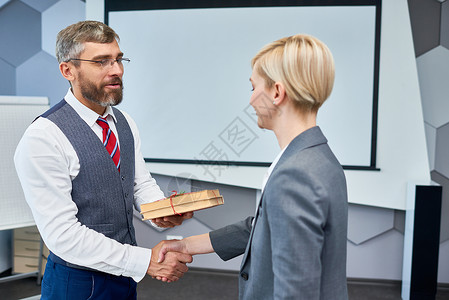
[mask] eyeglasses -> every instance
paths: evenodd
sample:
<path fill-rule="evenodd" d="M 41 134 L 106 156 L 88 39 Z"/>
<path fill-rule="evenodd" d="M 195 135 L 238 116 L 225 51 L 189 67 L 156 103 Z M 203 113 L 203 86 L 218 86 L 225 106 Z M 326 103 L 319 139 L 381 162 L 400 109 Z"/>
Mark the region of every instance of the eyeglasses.
<path fill-rule="evenodd" d="M 111 68 L 114 64 L 116 61 L 120 67 L 128 64 L 130 61 L 130 59 L 126 58 L 121 58 L 115 59 L 109 58 L 111 59 L 92 60 L 83 59 L 69 58 L 67 61 L 67 62 L 72 61 L 85 61 L 95 63 L 99 65 L 101 67 L 105 69 L 107 69 Z"/>

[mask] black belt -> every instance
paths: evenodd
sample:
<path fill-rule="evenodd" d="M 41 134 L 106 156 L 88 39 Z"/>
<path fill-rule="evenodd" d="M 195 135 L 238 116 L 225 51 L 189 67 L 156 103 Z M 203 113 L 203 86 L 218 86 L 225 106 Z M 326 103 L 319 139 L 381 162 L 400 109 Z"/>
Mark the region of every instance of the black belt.
<path fill-rule="evenodd" d="M 48 257 L 55 263 L 72 268 L 90 271 L 99 272 L 101 272 L 100 271 L 90 268 L 70 263 L 64 260 L 57 256 L 52 252 L 50 250 L 50 253 Z"/>

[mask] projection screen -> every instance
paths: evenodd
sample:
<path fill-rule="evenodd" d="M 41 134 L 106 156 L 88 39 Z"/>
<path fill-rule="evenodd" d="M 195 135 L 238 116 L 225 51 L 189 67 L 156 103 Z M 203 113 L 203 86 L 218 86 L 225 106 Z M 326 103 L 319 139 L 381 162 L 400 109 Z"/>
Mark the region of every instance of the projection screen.
<path fill-rule="evenodd" d="M 137 124 L 142 142 L 141 149 L 146 161 L 190 163 L 210 163 L 265 166 L 270 164 L 280 150 L 273 132 L 258 128 L 256 112 L 249 104 L 251 89 L 249 78 L 251 74 L 251 58 L 266 44 L 283 37 L 301 33 L 313 35 L 327 44 L 334 56 L 336 71 L 334 90 L 319 112 L 317 122 L 328 139 L 330 146 L 343 166 L 348 169 L 375 169 L 378 77 L 380 29 L 380 1 L 362 1 L 340 2 L 310 1 L 316 5 L 303 5 L 308 1 L 287 1 L 290 6 L 256 6 L 257 1 L 250 1 L 251 6 L 244 3 L 239 7 L 200 7 L 179 1 L 163 1 L 161 5 L 141 1 L 128 7 L 123 3 L 115 6 L 112 0 L 106 7 L 108 23 L 120 35 L 120 48 L 131 61 L 126 67 L 124 78 L 124 99 L 119 108 L 130 114 Z M 266 114 L 275 113 L 266 108 Z"/>

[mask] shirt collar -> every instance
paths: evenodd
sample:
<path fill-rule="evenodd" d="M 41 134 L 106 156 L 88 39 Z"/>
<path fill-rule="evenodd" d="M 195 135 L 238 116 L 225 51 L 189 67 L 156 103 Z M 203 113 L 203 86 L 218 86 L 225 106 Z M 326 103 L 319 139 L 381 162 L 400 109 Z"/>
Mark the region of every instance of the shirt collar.
<path fill-rule="evenodd" d="M 277 156 L 272 163 L 268 169 L 264 177 L 262 185 L 262 193 L 270 176 L 273 170 L 279 161 L 281 157 L 285 151 L 288 146 L 288 144 Z"/>
<path fill-rule="evenodd" d="M 64 98 L 67 103 L 73 108 L 86 123 L 91 127 L 95 124 L 99 116 L 96 112 L 92 110 L 83 104 L 75 97 L 70 88 L 69 88 L 67 93 Z M 106 118 L 110 121 L 113 120 L 116 124 L 116 120 L 117 121 L 111 106 L 107 106 L 105 112 L 101 117 Z M 110 118 L 107 117 L 110 116 Z"/>

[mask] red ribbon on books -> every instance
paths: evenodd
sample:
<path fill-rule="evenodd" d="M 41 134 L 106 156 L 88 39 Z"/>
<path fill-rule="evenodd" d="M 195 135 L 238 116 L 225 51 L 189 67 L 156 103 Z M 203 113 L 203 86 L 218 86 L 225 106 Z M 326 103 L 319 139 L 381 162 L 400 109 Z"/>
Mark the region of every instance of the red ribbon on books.
<path fill-rule="evenodd" d="M 174 214 L 181 216 L 183 215 L 181 214 L 176 212 L 174 208 L 173 201 L 172 203 L 172 198 L 176 196 L 177 195 L 177 191 L 173 190 L 172 193 L 173 193 L 170 197 L 170 203 L 173 210 Z"/>

